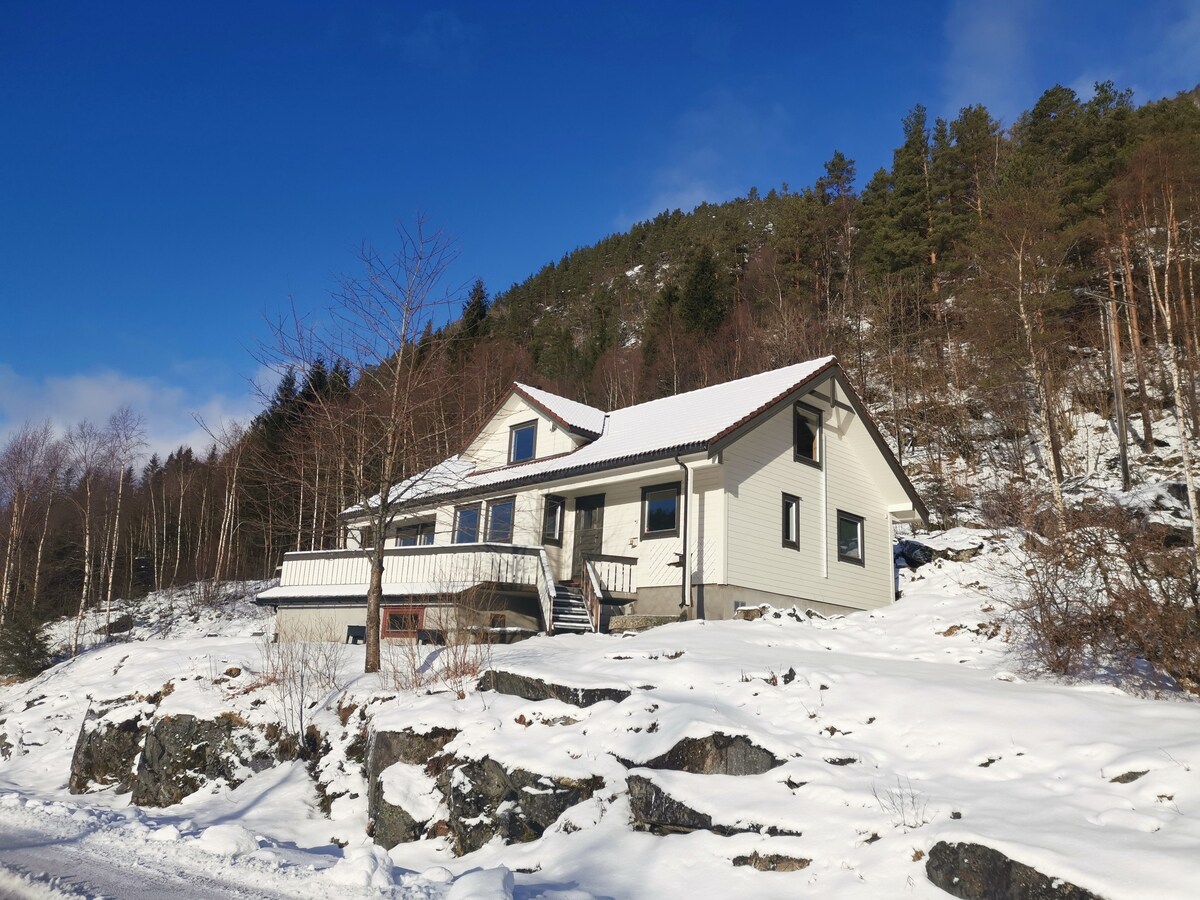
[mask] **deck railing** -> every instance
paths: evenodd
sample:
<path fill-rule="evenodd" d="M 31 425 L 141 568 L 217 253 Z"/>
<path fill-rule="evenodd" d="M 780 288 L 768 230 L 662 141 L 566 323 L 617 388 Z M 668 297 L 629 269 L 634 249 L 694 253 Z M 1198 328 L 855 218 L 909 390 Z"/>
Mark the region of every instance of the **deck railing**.
<path fill-rule="evenodd" d="M 634 598 L 637 590 L 637 558 L 602 554 L 584 554 L 584 560 L 594 571 L 599 583 L 599 589 L 602 595 L 602 600 L 622 602 Z"/>
<path fill-rule="evenodd" d="M 384 586 L 403 584 L 423 586 L 426 592 L 445 586 L 449 590 L 468 583 L 487 583 L 521 585 L 537 588 L 540 596 L 545 590 L 547 564 L 543 564 L 544 549 L 537 547 L 488 543 L 439 546 L 421 546 L 384 549 Z M 371 552 L 363 550 L 296 551 L 285 554 L 280 575 L 280 587 L 315 586 L 364 586 L 369 583 Z"/>

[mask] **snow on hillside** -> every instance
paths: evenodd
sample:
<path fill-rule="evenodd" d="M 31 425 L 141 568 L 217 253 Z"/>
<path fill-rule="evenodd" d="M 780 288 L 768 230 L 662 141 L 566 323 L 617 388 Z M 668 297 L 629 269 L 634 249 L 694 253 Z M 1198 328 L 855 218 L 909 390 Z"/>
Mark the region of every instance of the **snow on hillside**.
<path fill-rule="evenodd" d="M 1191 897 L 1200 843 L 1200 706 L 1175 692 L 1097 683 L 1054 683 L 1022 667 L 1022 656 L 996 618 L 1003 608 L 1015 537 L 961 529 L 927 539 L 941 549 L 982 550 L 966 563 L 941 559 L 903 577 L 904 597 L 889 609 L 837 618 L 810 618 L 801 610 L 770 610 L 756 621 L 678 623 L 635 635 L 572 635 L 489 648 L 490 668 L 577 689 L 611 688 L 630 696 L 586 705 L 469 689 L 461 699 L 434 679 L 427 691 L 390 692 L 377 676 L 361 676 L 362 647 L 339 648 L 343 682 L 305 713 L 330 743 L 316 769 L 330 814 L 302 761 L 283 762 L 245 776 L 237 788 L 215 781 L 170 807 L 138 808 L 111 787 L 78 796 L 67 791 L 72 752 L 89 708 L 117 721 L 156 706 L 155 716 L 234 714 L 252 728 L 280 718 L 279 699 L 263 676 L 267 667 L 261 615 L 193 623 L 157 638 L 149 614 L 132 642 L 98 646 L 28 682 L 0 690 L 0 864 L 31 891 L 87 890 L 123 896 L 153 896 L 170 890 L 183 896 L 250 896 L 620 898 L 684 896 L 946 897 L 925 878 L 926 857 L 938 841 L 979 842 L 1046 873 L 1110 898 Z M 446 758 L 480 760 L 562 781 L 604 783 L 530 842 L 506 845 L 497 838 L 458 858 L 448 837 L 430 837 L 383 851 L 366 838 L 367 788 L 351 740 L 360 721 L 376 731 L 447 729 Z M 782 764 L 755 775 L 696 774 L 646 767 L 685 739 L 718 734 L 741 736 Z M 665 836 L 636 830 L 629 783 L 637 777 L 709 820 L 713 826 Z M 433 777 L 420 765 L 396 763 L 381 778 L 384 799 L 429 822 L 447 812 Z M 795 871 L 759 871 L 746 859 L 792 859 Z M 138 878 L 158 887 L 138 894 Z"/>

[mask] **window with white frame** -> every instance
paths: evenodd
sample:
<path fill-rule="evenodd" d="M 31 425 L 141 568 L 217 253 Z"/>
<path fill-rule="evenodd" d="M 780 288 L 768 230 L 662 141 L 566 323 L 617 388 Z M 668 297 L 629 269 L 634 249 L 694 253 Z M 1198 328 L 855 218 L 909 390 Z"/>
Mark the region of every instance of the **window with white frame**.
<path fill-rule="evenodd" d="M 554 495 L 546 495 L 545 500 L 542 534 L 542 544 L 561 547 L 563 540 L 563 535 L 566 507 L 566 497 Z"/>
<path fill-rule="evenodd" d="M 536 443 L 537 421 L 532 421 L 515 425 L 510 428 L 509 458 L 509 464 L 517 463 L 534 459 L 536 454 Z"/>

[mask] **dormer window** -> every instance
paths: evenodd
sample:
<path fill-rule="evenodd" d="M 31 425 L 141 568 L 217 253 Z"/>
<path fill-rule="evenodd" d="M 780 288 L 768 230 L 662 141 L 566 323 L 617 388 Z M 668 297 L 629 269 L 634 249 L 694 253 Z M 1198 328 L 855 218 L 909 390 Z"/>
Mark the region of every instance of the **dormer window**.
<path fill-rule="evenodd" d="M 516 425 L 510 427 L 509 457 L 509 465 L 534 459 L 536 451 L 536 438 L 537 420 Z"/>

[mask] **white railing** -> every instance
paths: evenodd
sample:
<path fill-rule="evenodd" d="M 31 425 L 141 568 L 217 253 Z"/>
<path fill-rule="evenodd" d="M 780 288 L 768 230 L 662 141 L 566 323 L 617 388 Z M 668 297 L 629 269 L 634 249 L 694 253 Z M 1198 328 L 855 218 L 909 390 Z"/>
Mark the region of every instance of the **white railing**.
<path fill-rule="evenodd" d="M 538 593 L 547 633 L 553 634 L 553 603 L 556 592 L 556 584 L 548 556 L 544 548 L 539 548 L 538 558 L 540 570 L 540 576 L 537 580 Z"/>
<path fill-rule="evenodd" d="M 603 588 L 595 567 L 595 560 L 585 555 L 583 561 L 584 577 L 581 584 L 583 600 L 586 606 L 593 631 L 597 632 L 601 631 L 601 604 L 604 594 Z"/>
<path fill-rule="evenodd" d="M 598 554 L 585 554 L 584 559 L 599 581 L 598 592 L 604 597 L 632 598 L 637 592 L 637 558 Z"/>
<path fill-rule="evenodd" d="M 542 594 L 544 577 L 541 548 L 485 543 L 443 546 L 423 546 L 385 549 L 383 585 L 422 585 L 427 590 L 482 582 L 537 587 Z M 280 587 L 315 586 L 366 586 L 370 576 L 370 552 L 362 550 L 336 550 L 285 553 L 280 575 Z"/>

